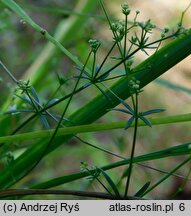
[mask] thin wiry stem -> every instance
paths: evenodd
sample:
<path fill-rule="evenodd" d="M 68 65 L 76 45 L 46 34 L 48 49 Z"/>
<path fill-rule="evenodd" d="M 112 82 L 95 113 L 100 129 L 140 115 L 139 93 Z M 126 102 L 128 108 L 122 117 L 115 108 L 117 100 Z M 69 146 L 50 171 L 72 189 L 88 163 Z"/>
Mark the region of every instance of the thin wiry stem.
<path fill-rule="evenodd" d="M 44 189 L 9 189 L 5 190 L 1 190 L 0 193 L 0 197 L 2 198 L 19 196 L 36 195 L 52 195 L 50 194 L 59 195 L 69 195 L 83 197 L 87 197 L 105 199 L 115 199 L 115 196 L 107 193 L 95 192 L 90 192 L 74 190 L 62 190 Z M 135 200 L 140 199 L 142 198 L 133 197 L 129 196 L 128 198 L 132 200 Z"/>
<path fill-rule="evenodd" d="M 131 154 L 130 158 L 129 167 L 128 175 L 126 185 L 124 197 L 126 197 L 128 193 L 130 182 L 132 170 L 133 165 L 133 161 L 135 149 L 137 136 L 138 126 L 138 117 L 139 119 L 138 114 L 138 93 L 136 93 L 135 96 L 135 108 L 134 112 L 135 110 L 134 114 L 135 120 L 134 131 L 133 140 Z"/>
<path fill-rule="evenodd" d="M 151 191 L 159 185 L 168 178 L 173 174 L 171 173 L 174 173 L 175 172 L 188 162 L 191 160 L 191 157 L 189 157 L 186 159 L 177 166 L 170 172 L 162 178 L 152 186 L 146 191 L 142 194 L 142 197 L 149 193 Z"/>
<path fill-rule="evenodd" d="M 96 72 L 95 77 L 97 77 L 97 76 L 105 63 L 108 58 L 115 47 L 116 46 L 116 42 L 114 42 L 112 46 L 103 60 L 101 64 Z"/>
<path fill-rule="evenodd" d="M 0 64 L 4 70 L 17 85 L 18 83 L 18 81 L 8 69 L 3 63 L 0 59 Z"/>
<path fill-rule="evenodd" d="M 94 77 L 95 71 L 96 57 L 96 53 L 93 53 L 93 58 L 92 71 L 92 79 Z"/>
<path fill-rule="evenodd" d="M 127 44 L 127 29 L 128 17 L 129 16 L 125 15 L 125 29 L 124 42 L 124 51 L 123 56 L 125 57 L 126 56 Z"/>

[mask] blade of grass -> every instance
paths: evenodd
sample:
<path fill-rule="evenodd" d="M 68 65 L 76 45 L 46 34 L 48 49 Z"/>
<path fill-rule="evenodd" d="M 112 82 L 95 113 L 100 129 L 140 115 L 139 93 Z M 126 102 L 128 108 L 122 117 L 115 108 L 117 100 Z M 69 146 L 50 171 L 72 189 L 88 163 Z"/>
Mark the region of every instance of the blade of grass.
<path fill-rule="evenodd" d="M 140 188 L 138 192 L 137 190 L 137 193 L 133 196 L 137 197 L 141 197 L 142 195 L 147 189 L 150 185 L 151 182 L 149 181 L 150 182 L 146 182 L 141 188 L 141 190 Z"/>

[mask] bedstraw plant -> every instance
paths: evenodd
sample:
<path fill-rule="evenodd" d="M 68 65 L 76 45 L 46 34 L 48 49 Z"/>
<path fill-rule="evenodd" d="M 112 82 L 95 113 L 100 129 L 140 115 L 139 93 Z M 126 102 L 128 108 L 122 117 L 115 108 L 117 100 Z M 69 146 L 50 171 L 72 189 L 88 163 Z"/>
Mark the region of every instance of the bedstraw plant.
<path fill-rule="evenodd" d="M 0 60 L 0 69 L 15 85 L 14 90 L 1 107 L 1 117 L 0 126 L 8 130 L 7 121 L 17 116 L 15 128 L 9 133 L 1 134 L 0 140 L 1 144 L 0 158 L 3 165 L 0 172 L 0 197 L 4 198 L 11 197 L 19 198 L 27 195 L 46 194 L 58 194 L 110 199 L 142 199 L 168 178 L 172 176 L 183 179 L 175 172 L 190 161 L 191 144 L 190 140 L 185 144 L 181 144 L 141 155 L 135 157 L 135 153 L 138 146 L 137 138 L 140 126 L 147 126 L 151 128 L 155 125 L 191 121 L 191 114 L 189 113 L 173 116 L 160 116 L 161 111 L 165 113 L 163 108 L 154 108 L 149 104 L 151 108 L 143 111 L 140 104 L 141 96 L 145 86 L 153 81 L 190 54 L 191 38 L 191 31 L 183 26 L 184 15 L 189 7 L 183 12 L 181 18 L 176 27 L 160 29 L 149 20 L 143 22 L 139 21 L 139 11 L 132 12 L 127 2 L 121 5 L 122 20 L 111 18 L 102 0 L 95 1 L 85 0 L 80 1 L 77 7 L 78 13 L 73 12 L 75 17 L 68 21 L 68 26 L 65 30 L 60 23 L 57 28 L 54 36 L 35 22 L 27 13 L 23 7 L 12 0 L 0 0 L 1 5 L 17 14 L 25 25 L 31 26 L 34 30 L 34 34 L 39 34 L 48 44 L 36 60 L 30 70 L 30 76 L 26 72 L 21 81 L 17 79 L 6 63 Z M 47 160 L 47 156 L 61 145 L 65 145 L 72 138 L 92 148 L 97 152 L 101 151 L 106 156 L 111 155 L 119 161 L 100 166 L 94 163 L 91 167 L 87 161 L 81 162 L 80 171 L 70 174 L 66 173 L 62 176 L 45 181 L 27 185 L 27 189 L 17 188 L 21 180 L 26 179 L 41 162 Z M 96 6 L 102 9 L 103 14 L 111 33 L 110 47 L 105 56 L 100 59 L 102 45 L 102 41 L 94 38 L 87 40 L 88 47 L 87 59 L 83 62 L 65 47 L 73 33 L 88 18 L 83 14 L 89 14 Z M 143 164 L 144 161 L 152 161 L 158 159 L 187 155 L 184 160 L 171 170 L 167 172 L 157 169 L 164 174 L 156 183 L 151 179 L 139 187 L 139 191 L 133 191 L 129 189 L 134 183 L 131 179 L 135 164 L 154 171 L 153 167 Z M 110 130 L 120 128 L 130 135 L 129 130 L 133 130 L 130 152 L 126 152 L 122 155 L 90 141 L 80 137 L 80 133 L 86 133 Z M 47 76 L 50 58 L 56 54 L 67 56 L 75 66 L 71 77 L 63 77 L 58 74 L 55 81 L 59 86 L 47 100 L 41 96 L 41 91 L 44 91 L 45 85 L 39 88 L 38 83 L 42 81 L 42 76 Z M 62 188 L 66 184 L 86 177 L 85 182 L 89 186 L 98 184 L 103 188 L 99 191 L 92 191 L 67 190 Z M 97 89 L 99 93 L 95 98 L 90 97 L 88 102 L 71 114 L 73 104 L 78 104 L 74 99 L 88 90 L 92 96 Z M 121 113 L 125 114 L 126 120 L 117 122 L 93 123 L 108 112 L 113 114 Z M 125 166 L 125 168 L 118 177 L 121 177 L 118 181 L 106 171 Z M 139 62 L 139 56 L 140 52 L 146 56 L 146 60 Z M 28 132 L 24 129 L 32 126 L 38 130 Z M 66 90 L 65 94 L 57 98 L 62 89 Z M 156 113 L 159 117 L 152 118 L 148 116 Z M 60 186 L 61 189 L 50 189 Z M 28 139 L 33 142 L 27 144 Z M 46 52 L 46 57 L 40 58 L 45 54 Z M 11 101 L 14 94 L 14 102 Z M 22 152 L 17 155 L 18 150 Z"/>

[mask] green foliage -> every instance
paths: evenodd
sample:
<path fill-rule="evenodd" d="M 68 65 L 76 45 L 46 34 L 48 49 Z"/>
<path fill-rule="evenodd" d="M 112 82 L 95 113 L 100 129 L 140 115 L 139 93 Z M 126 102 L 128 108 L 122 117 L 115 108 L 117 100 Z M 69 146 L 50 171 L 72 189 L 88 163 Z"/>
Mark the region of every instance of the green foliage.
<path fill-rule="evenodd" d="M 127 3 L 121 4 L 121 11 L 124 19 L 117 21 L 110 16 L 102 0 L 97 1 L 81 0 L 75 9 L 80 11 L 72 13 L 75 17 L 67 19 L 63 29 L 63 20 L 56 27 L 54 36 L 34 21 L 32 17 L 27 14 L 25 7 L 12 0 L 1 0 L 0 4 L 12 11 L 22 20 L 22 24 L 32 27 L 33 34 L 38 36 L 47 43 L 32 65 L 20 80 L 16 78 L 9 65 L 0 60 L 0 69 L 16 86 L 6 101 L 1 106 L 1 118 L 0 125 L 4 130 L 0 139 L 1 144 L 0 157 L 3 167 L 0 172 L 0 189 L 8 189 L 13 186 L 22 185 L 22 180 L 30 176 L 30 173 L 54 151 L 63 144 L 63 148 L 69 146 L 72 138 L 97 152 L 91 155 L 93 163 L 101 152 L 104 156 L 104 160 L 109 164 L 100 166 L 96 164 L 89 170 L 87 162 L 81 163 L 81 172 L 76 172 L 72 174 L 66 174 L 57 178 L 51 177 L 48 181 L 39 179 L 37 183 L 28 183 L 26 188 L 35 189 L 46 189 L 71 183 L 87 176 L 90 181 L 87 184 L 87 188 L 98 184 L 111 199 L 119 199 L 140 198 L 151 192 L 164 181 L 174 175 L 176 171 L 190 161 L 190 156 L 170 171 L 156 183 L 152 185 L 153 179 L 146 182 L 132 197 L 129 190 L 131 184 L 133 186 L 132 174 L 135 169 L 134 165 L 141 162 L 178 156 L 190 155 L 190 139 L 187 143 L 135 156 L 140 126 L 151 126 L 155 125 L 191 121 L 191 113 L 151 118 L 147 115 L 159 114 L 166 110 L 161 108 L 151 108 L 142 112 L 141 104 L 143 88 L 189 55 L 191 43 L 191 31 L 183 28 L 183 16 L 188 8 L 183 13 L 180 21 L 174 29 L 163 28 L 157 38 L 153 40 L 151 36 L 158 28 L 149 20 L 142 22 L 138 21 L 139 11 L 136 11 L 133 20 L 128 19 L 132 12 Z M 105 56 L 100 58 L 103 44 L 99 39 L 88 39 L 89 46 L 82 54 L 88 54 L 84 62 L 66 47 L 71 40 L 75 40 L 80 43 L 80 37 L 75 38 L 75 33 L 87 19 L 82 14 L 90 13 L 97 6 L 99 2 L 112 35 L 110 46 Z M 115 152 L 103 147 L 99 142 L 93 143 L 88 141 L 79 135 L 83 133 L 110 131 L 118 128 L 125 129 L 131 141 L 130 156 Z M 125 114 L 126 121 L 99 123 L 93 123 L 107 113 L 114 114 L 116 110 L 121 115 Z M 75 73 L 72 66 L 66 75 L 56 71 L 61 57 L 65 56 L 75 67 Z M 113 171 L 116 167 L 125 166 L 125 173 L 119 181 L 126 181 L 120 188 L 116 182 L 119 176 L 112 176 L 107 170 Z M 166 81 L 159 80 L 160 84 L 176 89 L 189 92 L 186 88 Z M 8 123 L 13 117 L 15 124 L 10 133 L 8 130 Z M 141 51 L 147 59 L 138 64 L 138 56 Z M 70 167 L 76 158 L 72 156 L 66 166 Z M 106 156 L 116 157 L 121 160 L 114 162 Z M 86 101 L 86 105 L 80 106 L 79 98 Z M 0 31 L 7 26 L 2 26 L 0 21 Z M 9 16 L 2 19 L 9 22 Z M 96 97 L 92 97 L 96 92 L 100 92 Z M 105 197 L 98 192 L 97 197 Z M 63 157 L 68 155 L 63 150 Z M 55 57 L 55 62 L 49 60 Z M 91 96 L 86 97 L 87 91 Z M 168 45 L 163 45 L 164 40 Z M 147 106 L 152 107 L 152 103 Z M 149 54 L 152 49 L 152 55 Z"/>

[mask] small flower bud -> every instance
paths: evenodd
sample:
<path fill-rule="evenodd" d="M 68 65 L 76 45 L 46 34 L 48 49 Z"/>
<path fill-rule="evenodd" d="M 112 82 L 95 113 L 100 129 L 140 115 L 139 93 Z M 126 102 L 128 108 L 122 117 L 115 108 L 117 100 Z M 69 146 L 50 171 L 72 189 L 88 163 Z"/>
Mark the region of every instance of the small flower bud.
<path fill-rule="evenodd" d="M 101 44 L 101 42 L 97 40 L 91 39 L 89 41 L 90 46 L 92 49 L 92 50 L 94 53 L 97 52 L 97 51 Z"/>
<path fill-rule="evenodd" d="M 165 37 L 165 33 L 161 33 L 161 38 L 164 38 Z"/>
<path fill-rule="evenodd" d="M 140 81 L 135 79 L 136 78 L 132 78 L 129 82 L 129 86 L 130 88 L 132 93 L 139 93 L 140 91 Z"/>
<path fill-rule="evenodd" d="M 147 32 L 149 32 L 156 27 L 154 24 L 152 24 L 150 19 L 148 20 L 144 23 L 139 23 L 139 26 Z"/>
<path fill-rule="evenodd" d="M 118 30 L 118 26 L 117 23 L 111 23 L 111 30 L 115 32 Z"/>
<path fill-rule="evenodd" d="M 136 84 L 132 87 L 136 90 L 137 90 L 141 87 L 137 84 Z"/>
<path fill-rule="evenodd" d="M 129 7 L 127 3 L 125 3 L 121 5 L 122 9 L 122 13 L 127 16 L 128 15 L 130 14 L 131 10 L 130 11 Z"/>
<path fill-rule="evenodd" d="M 131 39 L 132 42 L 135 43 L 137 42 L 137 37 L 136 36 L 132 36 Z"/>
<path fill-rule="evenodd" d="M 29 87 L 30 87 L 29 84 L 29 80 L 25 81 L 27 80 L 19 80 L 18 83 L 19 88 L 21 89 L 25 89 Z"/>

